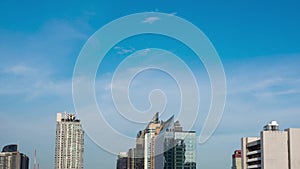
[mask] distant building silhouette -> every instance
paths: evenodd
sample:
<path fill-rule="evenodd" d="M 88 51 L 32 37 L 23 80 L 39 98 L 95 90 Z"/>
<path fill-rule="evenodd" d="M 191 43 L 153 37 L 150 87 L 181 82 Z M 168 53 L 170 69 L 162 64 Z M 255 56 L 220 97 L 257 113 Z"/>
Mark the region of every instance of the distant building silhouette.
<path fill-rule="evenodd" d="M 83 163 L 84 143 L 84 132 L 81 125 L 80 120 L 76 118 L 74 114 L 61 113 L 57 113 L 56 128 L 56 137 L 55 160 L 55 169 L 83 169 Z"/>
<path fill-rule="evenodd" d="M 1 153 L 0 154 L 0 169 L 28 169 L 29 165 L 29 158 L 24 154 L 19 152 L 18 149 L 18 145 L 16 144 L 12 144 L 10 145 L 4 146 Z"/>

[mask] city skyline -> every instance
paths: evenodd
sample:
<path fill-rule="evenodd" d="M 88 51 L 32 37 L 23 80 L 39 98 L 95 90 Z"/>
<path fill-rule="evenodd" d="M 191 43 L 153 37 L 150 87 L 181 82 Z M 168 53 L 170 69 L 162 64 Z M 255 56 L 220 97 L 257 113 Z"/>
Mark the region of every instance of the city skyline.
<path fill-rule="evenodd" d="M 240 148 L 240 138 L 247 136 L 258 136 L 257 132 L 269 121 L 276 120 L 280 123 L 282 128 L 299 128 L 300 72 L 300 48 L 299 44 L 300 34 L 299 10 L 300 5 L 298 1 L 283 2 L 279 1 L 212 1 L 206 2 L 160 1 L 156 0 L 151 3 L 139 1 L 112 1 L 98 2 L 94 1 L 69 3 L 57 1 L 47 2 L 20 2 L 6 1 L 0 2 L 0 86 L 0 131 L 3 137 L 0 138 L 0 146 L 11 144 L 19 144 L 20 152 L 24 152 L 30 159 L 30 168 L 32 168 L 35 147 L 38 155 L 37 160 L 42 169 L 54 169 L 56 113 L 62 111 L 75 112 L 72 95 L 72 77 L 77 58 L 83 46 L 90 36 L 106 24 L 121 17 L 135 13 L 146 12 L 162 12 L 184 18 L 192 23 L 204 32 L 214 46 L 219 55 L 224 67 L 227 83 L 227 99 L 222 120 L 214 134 L 206 143 L 197 145 L 197 167 L 218 169 L 231 167 L 231 155 L 233 150 Z M 199 134 L 201 130 L 210 102 L 209 79 L 203 65 L 186 46 L 172 39 L 153 35 L 146 35 L 130 38 L 121 42 L 109 52 L 99 69 L 96 80 L 96 96 L 102 110 L 108 113 L 102 114 L 116 130 L 126 136 L 135 137 L 138 129 L 145 127 L 146 123 L 122 126 L 120 122 L 123 118 L 116 114 L 109 94 L 111 77 L 115 69 L 122 59 L 140 49 L 160 48 L 173 52 L 185 62 L 196 76 L 199 86 L 200 100 L 204 105 L 200 111 L 196 125 L 190 130 L 195 130 Z M 135 78 L 132 94 L 135 95 L 133 102 L 137 108 L 144 109 L 149 108 L 148 91 L 160 87 L 169 97 L 165 112 L 161 115 L 164 120 L 177 112 L 180 104 L 177 99 L 179 96 L 177 84 L 167 75 L 156 71 L 151 71 Z M 102 149 L 91 138 L 85 136 L 85 169 L 93 169 L 100 165 L 106 168 L 115 168 L 117 156 Z M 140 21 L 147 23 L 162 21 L 157 16 Z M 120 150 L 126 151 L 127 145 L 116 145 Z M 207 159 L 206 156 L 214 156 L 214 159 Z"/>

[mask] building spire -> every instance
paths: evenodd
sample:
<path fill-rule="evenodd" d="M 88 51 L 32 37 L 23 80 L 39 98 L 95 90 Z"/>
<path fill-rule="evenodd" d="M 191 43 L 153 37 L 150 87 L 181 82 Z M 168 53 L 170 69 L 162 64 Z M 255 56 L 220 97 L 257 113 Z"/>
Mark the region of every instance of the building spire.
<path fill-rule="evenodd" d="M 34 148 L 34 169 L 36 169 L 36 148 Z"/>

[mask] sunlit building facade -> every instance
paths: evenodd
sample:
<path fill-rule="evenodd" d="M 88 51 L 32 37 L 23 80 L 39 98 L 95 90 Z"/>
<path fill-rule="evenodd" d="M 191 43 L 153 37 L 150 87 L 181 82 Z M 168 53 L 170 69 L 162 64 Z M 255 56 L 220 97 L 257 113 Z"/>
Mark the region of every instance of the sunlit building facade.
<path fill-rule="evenodd" d="M 232 153 L 232 165 L 231 169 L 242 169 L 242 161 L 241 154 L 241 150 L 236 150 L 235 150 L 233 155 Z"/>
<path fill-rule="evenodd" d="M 183 131 L 179 121 L 174 122 L 174 118 L 173 116 L 166 121 L 159 120 L 158 115 L 160 114 L 156 113 L 145 129 L 138 132 L 136 142 L 136 147 L 129 149 L 128 153 L 127 166 L 128 169 L 192 169 L 196 169 L 196 135 L 195 131 Z"/>
<path fill-rule="evenodd" d="M 56 138 L 55 161 L 55 169 L 83 169 L 83 163 L 84 143 L 84 132 L 81 125 L 80 120 L 76 118 L 74 114 L 61 113 L 57 113 L 56 128 Z"/>
<path fill-rule="evenodd" d="M 279 126 L 276 121 L 272 121 L 265 126 L 259 137 L 248 137 L 242 138 L 242 169 L 274 169 L 276 168 L 281 169 L 300 169 L 300 128 L 290 128 L 283 131 L 279 130 Z"/>
<path fill-rule="evenodd" d="M 14 144 L 13 144 L 3 147 L 1 154 L 0 152 L 0 169 L 28 169 L 29 165 L 29 158 L 24 154 L 19 152 L 18 147 L 18 145 Z"/>

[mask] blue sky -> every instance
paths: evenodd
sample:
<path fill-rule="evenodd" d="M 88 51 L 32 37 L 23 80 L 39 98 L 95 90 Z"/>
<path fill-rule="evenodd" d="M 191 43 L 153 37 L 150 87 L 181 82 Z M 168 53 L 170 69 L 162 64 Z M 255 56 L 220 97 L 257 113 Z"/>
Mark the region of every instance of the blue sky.
<path fill-rule="evenodd" d="M 0 147 L 13 142 L 20 144 L 21 151 L 33 157 L 34 147 L 37 148 L 38 158 L 41 168 L 49 169 L 53 168 L 54 161 L 55 127 L 55 112 L 65 111 L 74 112 L 72 97 L 72 76 L 75 63 L 81 49 L 90 36 L 104 25 L 120 17 L 139 12 L 162 12 L 176 15 L 191 22 L 204 32 L 213 44 L 219 55 L 224 67 L 227 83 L 227 99 L 223 116 L 220 125 L 211 139 L 203 145 L 198 145 L 198 168 L 211 168 L 216 169 L 229 168 L 231 164 L 231 153 L 240 146 L 240 137 L 247 136 L 257 136 L 264 125 L 269 121 L 274 119 L 279 121 L 282 129 L 290 127 L 300 127 L 299 123 L 300 77 L 300 11 L 300 3 L 296 1 L 283 2 L 278 0 L 250 1 L 174 1 L 115 1 L 83 1 L 63 2 L 59 1 L 43 2 L 28 1 L 24 2 L 16 1 L 0 1 L 0 133 Z M 209 84 L 207 75 L 201 62 L 183 45 L 171 39 L 152 35 L 130 38 L 121 42 L 109 52 L 99 69 L 96 89 L 99 105 L 107 112 L 114 112 L 111 99 L 107 90 L 113 72 L 118 64 L 130 54 L 138 50 L 156 47 L 170 51 L 180 56 L 197 76 L 197 80 L 203 104 L 208 103 L 206 89 Z M 169 98 L 175 98 L 178 94 L 171 78 L 158 72 L 150 71 L 142 76 L 138 76 L 135 80 L 135 90 L 131 90 L 137 99 L 133 100 L 138 108 L 145 109 L 148 105 L 148 91 L 157 87 L 164 89 Z M 104 168 L 115 168 L 116 156 L 101 149 L 86 136 L 85 149 L 85 169 Z M 134 136 L 143 125 L 133 125 L 128 127 L 118 124 L 119 120 L 113 119 L 114 115 L 104 114 L 108 121 L 119 131 L 129 136 Z M 178 100 L 169 99 L 171 103 L 166 107 L 167 113 L 163 115 L 164 120 L 177 109 Z M 194 129 L 199 133 L 204 119 L 200 119 Z M 120 151 L 125 151 L 130 147 L 120 145 Z M 205 112 L 208 108 L 204 106 L 201 110 Z"/>

